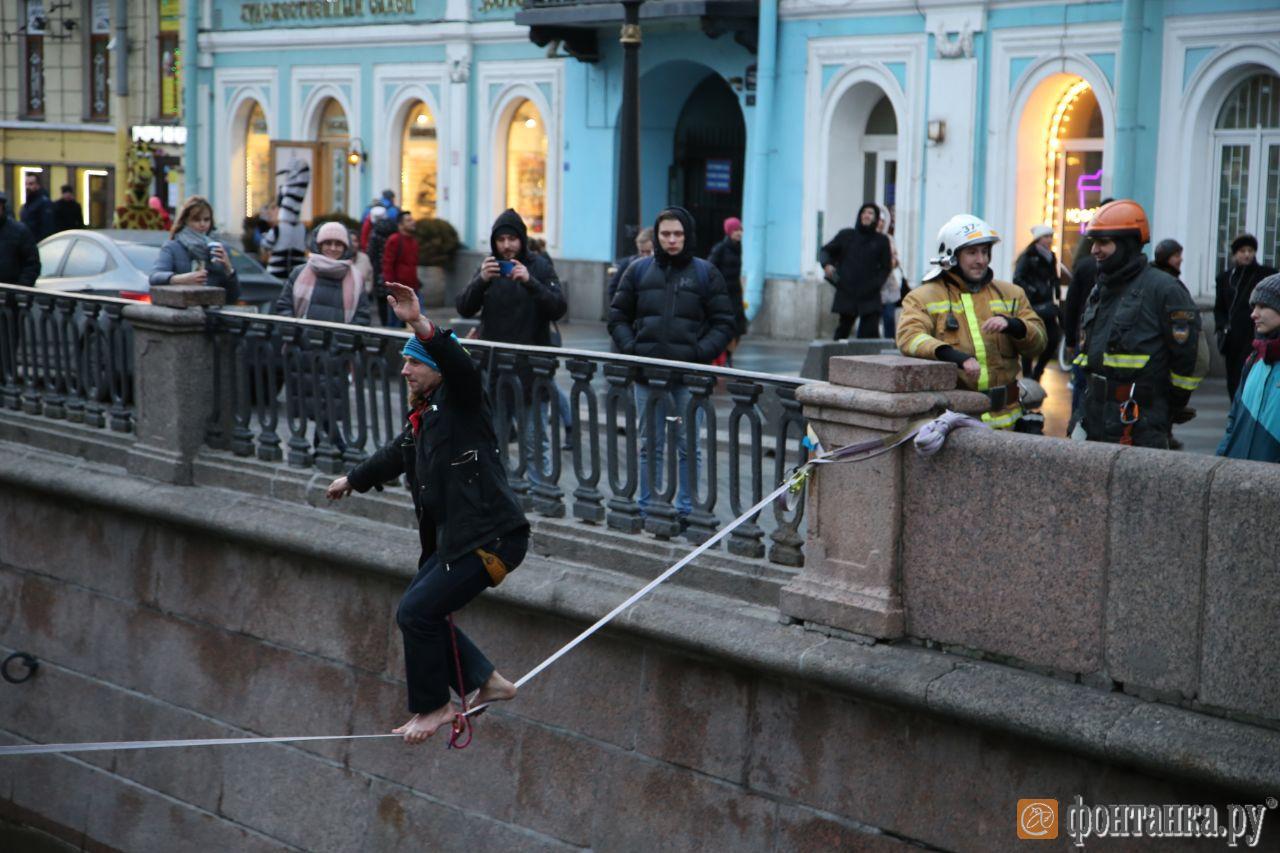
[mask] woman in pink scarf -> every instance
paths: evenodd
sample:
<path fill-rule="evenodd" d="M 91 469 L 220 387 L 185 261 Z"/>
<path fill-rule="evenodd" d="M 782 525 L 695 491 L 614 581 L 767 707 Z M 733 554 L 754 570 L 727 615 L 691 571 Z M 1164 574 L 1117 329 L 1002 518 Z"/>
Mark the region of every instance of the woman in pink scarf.
<path fill-rule="evenodd" d="M 370 325 L 370 308 L 360 272 L 353 265 L 350 233 L 340 222 L 327 222 L 320 226 L 315 237 L 317 251 L 313 250 L 305 264 L 293 270 L 276 303 L 274 313 L 285 316 L 358 325 Z"/>
<path fill-rule="evenodd" d="M 317 230 L 313 249 L 306 263 L 292 270 L 275 306 L 275 314 L 311 320 L 368 326 L 370 322 L 371 310 L 360 272 L 352 267 L 352 237 L 340 222 L 327 222 Z M 311 349 L 305 344 L 286 353 L 286 366 L 292 377 L 288 399 L 290 418 L 304 417 L 315 425 L 313 440 L 318 448 L 324 439 L 338 454 L 344 451 L 350 433 L 349 364 L 342 356 Z"/>

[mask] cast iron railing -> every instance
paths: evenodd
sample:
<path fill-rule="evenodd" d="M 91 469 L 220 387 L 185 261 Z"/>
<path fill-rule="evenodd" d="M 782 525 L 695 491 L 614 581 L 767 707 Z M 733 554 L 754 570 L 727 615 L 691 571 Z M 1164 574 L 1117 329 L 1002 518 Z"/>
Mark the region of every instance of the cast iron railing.
<path fill-rule="evenodd" d="M 461 341 L 482 371 L 494 403 L 495 432 L 511 484 L 527 508 L 543 516 L 574 518 L 633 534 L 644 530 L 664 539 L 685 533 L 692 541 L 705 541 L 724 521 L 748 510 L 790 467 L 804 460 L 804 420 L 794 394 L 802 379 L 589 351 L 512 345 L 469 339 Z M 399 353 L 408 332 L 225 311 L 208 313 L 215 354 L 215 415 L 208 424 L 207 444 L 237 454 L 338 475 L 401 432 L 408 407 Z M 730 535 L 728 550 L 739 556 L 764 557 L 766 533 L 771 540 L 768 559 L 784 565 L 801 566 L 803 499 L 791 512 L 775 507 L 766 520 L 757 515 Z M 643 513 L 639 503 L 641 417 L 657 426 L 665 422 L 665 451 L 661 470 L 653 454 L 644 457 L 653 496 Z M 698 428 L 685 431 L 690 484 L 692 511 L 682 520 L 675 507 L 678 483 L 677 416 Z M 673 388 L 689 390 L 686 411 L 671 414 Z M 643 381 L 650 390 L 645 411 L 637 411 L 636 385 Z M 562 449 L 570 453 L 571 465 L 562 465 Z M 671 415 L 661 419 L 660 405 Z"/>
<path fill-rule="evenodd" d="M 0 283 L 0 407 L 122 432 L 133 431 L 133 356 L 132 329 L 121 313 L 130 300 L 74 294 L 66 294 Z"/>

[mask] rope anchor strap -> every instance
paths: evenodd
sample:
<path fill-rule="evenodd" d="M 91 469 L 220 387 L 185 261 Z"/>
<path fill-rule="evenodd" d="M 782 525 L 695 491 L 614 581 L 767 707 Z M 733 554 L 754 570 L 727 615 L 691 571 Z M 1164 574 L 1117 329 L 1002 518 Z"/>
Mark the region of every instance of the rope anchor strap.
<path fill-rule="evenodd" d="M 733 531 L 784 495 L 801 488 L 818 465 L 864 461 L 889 452 L 914 438 L 917 454 L 930 457 L 941 449 L 948 434 L 957 427 L 987 426 L 975 418 L 948 411 L 936 419 L 919 421 L 892 435 L 839 448 L 816 456 L 789 472 L 781 484 L 744 513 L 721 528 L 712 536 L 520 678 L 514 685 L 520 688 L 705 552 L 716 545 Z M 12 745 L 0 746 L 0 756 L 211 746 L 389 738 L 402 736 L 394 733 L 381 734 L 264 737 Z M 471 717 L 487 709 L 487 704 L 468 706 L 452 615 L 448 618 L 459 694 L 462 698 L 462 711 L 455 715 L 448 744 L 450 748 L 464 749 L 472 740 Z"/>
<path fill-rule="evenodd" d="M 473 736 L 472 723 L 468 715 L 468 705 L 457 640 L 457 634 L 453 614 L 448 614 L 447 619 L 450 631 L 450 638 L 457 680 L 457 689 L 462 705 L 462 712 L 455 715 L 451 728 L 451 732 L 448 744 L 449 749 L 464 749 L 471 744 Z M 465 740 L 461 739 L 465 733 Z"/>

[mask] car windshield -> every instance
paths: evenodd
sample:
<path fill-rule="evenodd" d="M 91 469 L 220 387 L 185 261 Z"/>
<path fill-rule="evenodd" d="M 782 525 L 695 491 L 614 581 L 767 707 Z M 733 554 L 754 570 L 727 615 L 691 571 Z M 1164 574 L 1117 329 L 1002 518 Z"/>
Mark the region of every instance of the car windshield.
<path fill-rule="evenodd" d="M 237 274 L 244 275 L 257 275 L 266 273 L 263 267 L 255 260 L 234 247 L 228 246 L 224 242 L 224 246 L 228 251 L 231 258 L 232 264 Z"/>
<path fill-rule="evenodd" d="M 148 274 L 153 270 L 160 252 L 159 247 L 130 243 L 120 243 L 118 246 L 129 262 L 136 268 Z"/>

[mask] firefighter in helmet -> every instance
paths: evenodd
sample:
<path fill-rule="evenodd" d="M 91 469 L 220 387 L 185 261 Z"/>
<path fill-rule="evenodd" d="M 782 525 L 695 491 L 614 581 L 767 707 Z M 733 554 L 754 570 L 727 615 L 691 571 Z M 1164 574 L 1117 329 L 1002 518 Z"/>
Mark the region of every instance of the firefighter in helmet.
<path fill-rule="evenodd" d="M 1174 419 L 1181 420 L 1191 393 L 1201 382 L 1196 375 L 1197 347 L 1200 330 L 1199 312 L 1188 291 L 1173 277 L 1149 265 L 1142 249 L 1151 235 L 1144 210 L 1137 202 L 1123 198 L 1100 207 L 1086 230 L 1092 241 L 1091 252 L 1098 265 L 1098 280 L 1086 303 L 1082 321 L 1082 337 L 1075 363 L 1085 370 L 1086 386 L 1080 426 L 1088 440 L 1161 448 L 1169 447 L 1169 428 Z"/>
<path fill-rule="evenodd" d="M 903 299 L 903 310 L 896 337 L 897 348 L 906 356 L 950 362 L 957 366 L 960 386 L 987 394 L 992 404 L 983 418 L 991 427 L 1029 432 L 1043 432 L 1043 417 L 1025 418 L 1018 378 L 1021 356 L 1035 357 L 1046 347 L 1046 329 L 1020 286 L 995 280 L 990 267 L 992 246 L 1000 239 L 994 228 L 980 218 L 968 214 L 951 217 L 938 234 L 939 253 L 921 285 Z"/>

